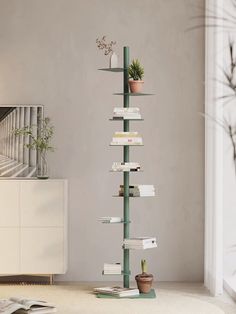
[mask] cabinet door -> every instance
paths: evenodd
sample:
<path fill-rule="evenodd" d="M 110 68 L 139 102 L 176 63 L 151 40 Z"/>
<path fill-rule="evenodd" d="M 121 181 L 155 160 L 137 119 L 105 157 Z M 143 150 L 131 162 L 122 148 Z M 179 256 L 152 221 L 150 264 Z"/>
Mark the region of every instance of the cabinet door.
<path fill-rule="evenodd" d="M 0 180 L 0 227 L 18 227 L 19 225 L 19 193 L 19 189 L 20 183 L 11 181 L 2 180 L 1 182 Z"/>
<path fill-rule="evenodd" d="M 0 273 L 1 275 L 6 274 L 15 274 L 19 273 L 20 269 L 20 262 L 19 247 L 20 235 L 19 228 L 0 228 Z"/>
<path fill-rule="evenodd" d="M 37 181 L 28 181 L 21 182 L 21 195 L 20 199 L 21 217 L 21 226 L 34 227 L 45 227 L 43 226 L 56 227 L 63 226 L 64 216 L 64 207 L 65 203 L 64 196 L 64 181 L 51 181 L 39 180 Z"/>
<path fill-rule="evenodd" d="M 59 274 L 64 273 L 64 233 L 63 228 L 59 227 L 49 227 L 45 228 L 21 228 L 21 273 L 28 274 Z"/>

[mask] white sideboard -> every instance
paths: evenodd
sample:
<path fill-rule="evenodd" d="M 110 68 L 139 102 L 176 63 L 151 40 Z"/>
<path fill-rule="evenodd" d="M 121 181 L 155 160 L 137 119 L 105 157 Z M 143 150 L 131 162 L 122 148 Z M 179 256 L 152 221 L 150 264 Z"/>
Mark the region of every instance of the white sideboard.
<path fill-rule="evenodd" d="M 0 275 L 33 274 L 64 274 L 67 269 L 67 251 L 68 247 L 67 240 L 67 180 L 57 179 L 50 179 L 48 180 L 0 180 Z"/>

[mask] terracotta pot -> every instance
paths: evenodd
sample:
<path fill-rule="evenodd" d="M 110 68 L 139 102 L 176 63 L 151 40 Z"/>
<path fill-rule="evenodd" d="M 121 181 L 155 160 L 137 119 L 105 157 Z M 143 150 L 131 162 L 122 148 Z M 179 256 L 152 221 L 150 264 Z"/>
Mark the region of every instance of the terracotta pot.
<path fill-rule="evenodd" d="M 131 94 L 132 93 L 141 93 L 143 88 L 144 81 L 138 80 L 129 80 L 129 85 Z"/>
<path fill-rule="evenodd" d="M 135 279 L 137 283 L 138 288 L 141 294 L 142 293 L 149 293 L 151 289 L 153 280 L 153 275 L 151 274 L 143 273 L 138 275 L 137 276 L 136 274 Z"/>

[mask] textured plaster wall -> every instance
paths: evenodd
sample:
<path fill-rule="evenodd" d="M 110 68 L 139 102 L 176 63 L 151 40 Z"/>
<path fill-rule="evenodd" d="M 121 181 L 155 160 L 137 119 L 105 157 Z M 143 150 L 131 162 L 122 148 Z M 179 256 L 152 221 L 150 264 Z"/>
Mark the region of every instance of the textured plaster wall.
<path fill-rule="evenodd" d="M 0 104 L 23 103 L 44 104 L 46 113 L 52 118 L 55 125 L 55 141 L 56 151 L 50 158 L 52 176 L 69 178 L 69 269 L 67 275 L 57 278 L 61 280 L 103 280 L 101 273 L 103 262 L 122 261 L 121 239 L 123 234 L 120 225 L 111 226 L 98 224 L 97 218 L 102 215 L 113 215 L 118 216 L 122 214 L 122 200 L 112 198 L 122 180 L 122 175 L 109 173 L 112 162 L 122 160 L 122 148 L 109 148 L 113 131 L 121 129 L 121 123 L 108 121 L 114 106 L 122 106 L 122 99 L 111 94 L 122 90 L 122 75 L 96 71 L 100 67 L 107 67 L 108 59 L 96 48 L 95 39 L 104 34 L 117 42 L 116 50 L 121 61 L 123 45 L 130 45 L 131 58 L 139 58 L 145 68 L 145 91 L 156 93 L 153 97 L 131 99 L 131 104 L 140 107 L 145 121 L 141 123 L 133 122 L 131 127 L 143 135 L 145 147 L 131 149 L 131 160 L 141 162 L 145 172 L 132 175 L 131 183 L 155 184 L 158 197 L 131 200 L 131 236 L 153 235 L 158 237 L 158 249 L 131 253 L 132 274 L 139 272 L 140 258 L 148 259 L 149 269 L 158 280 L 201 281 L 203 277 L 204 173 L 204 122 L 197 112 L 203 111 L 204 95 L 204 28 L 189 32 L 185 30 L 194 23 L 190 18 L 199 14 L 204 4 L 203 0 L 32 0 L 0 0 Z"/>

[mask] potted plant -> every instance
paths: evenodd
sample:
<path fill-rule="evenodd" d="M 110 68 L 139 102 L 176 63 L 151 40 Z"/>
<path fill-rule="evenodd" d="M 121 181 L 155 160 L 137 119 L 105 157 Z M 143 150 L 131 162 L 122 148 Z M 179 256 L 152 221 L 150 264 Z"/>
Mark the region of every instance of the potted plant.
<path fill-rule="evenodd" d="M 141 260 L 141 267 L 142 273 L 135 276 L 135 279 L 137 283 L 138 288 L 141 294 L 142 293 L 148 293 L 150 292 L 153 280 L 153 275 L 147 273 L 147 264 L 146 260 Z"/>
<path fill-rule="evenodd" d="M 49 179 L 47 160 L 47 152 L 55 150 L 50 143 L 54 133 L 54 128 L 51 124 L 50 117 L 45 118 L 40 120 L 37 125 L 27 126 L 17 129 L 13 129 L 13 133 L 18 136 L 23 136 L 21 135 L 29 136 L 30 140 L 29 143 L 25 144 L 25 147 L 36 150 L 38 154 L 37 169 L 37 178 L 42 179 Z"/>
<path fill-rule="evenodd" d="M 97 38 L 96 40 L 97 46 L 99 50 L 104 50 L 104 55 L 110 55 L 109 62 L 109 67 L 112 68 L 117 68 L 118 66 L 118 57 L 116 53 L 114 52 L 113 47 L 117 43 L 114 41 L 106 42 L 106 36 L 103 36 L 101 39 Z"/>
<path fill-rule="evenodd" d="M 144 81 L 142 80 L 144 75 L 144 69 L 141 65 L 138 59 L 134 59 L 130 65 L 128 69 L 129 77 L 133 79 L 131 80 L 129 80 L 129 85 L 131 93 L 139 93 L 141 92 L 143 87 Z"/>

